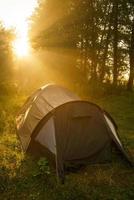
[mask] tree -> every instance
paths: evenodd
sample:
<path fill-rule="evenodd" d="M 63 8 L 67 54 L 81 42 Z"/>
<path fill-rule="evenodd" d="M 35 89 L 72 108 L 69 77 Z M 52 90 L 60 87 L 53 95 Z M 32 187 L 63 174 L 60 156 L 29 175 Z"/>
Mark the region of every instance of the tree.
<path fill-rule="evenodd" d="M 113 69 L 113 81 L 114 85 L 117 85 L 118 71 L 118 5 L 119 7 L 118 2 L 118 0 L 114 0 L 113 3 L 113 13 L 114 21 L 113 25 L 114 29 L 114 33 L 113 48 L 113 52 L 114 50 L 113 55 L 113 62 L 114 60 Z"/>
<path fill-rule="evenodd" d="M 130 73 L 127 87 L 128 89 L 128 90 L 132 91 L 133 89 L 134 75 L 134 17 L 133 19 L 132 25 L 131 36 L 130 48 L 129 52 L 130 66 Z"/>
<path fill-rule="evenodd" d="M 127 22 L 128 22 L 127 24 L 129 32 L 129 34 L 127 36 L 128 51 L 129 59 L 129 64 L 130 68 L 129 73 L 129 77 L 127 87 L 128 90 L 131 91 L 133 90 L 134 78 L 134 4 L 133 0 L 126 0 L 127 2 L 127 14 L 128 18 Z"/>
<path fill-rule="evenodd" d="M 80 72 L 85 79 L 86 85 L 91 81 L 97 82 L 99 80 L 100 83 L 108 81 L 116 86 L 123 81 L 125 82 L 125 76 L 130 69 L 130 75 L 128 87 L 132 86 L 133 79 L 132 60 L 132 50 L 129 51 L 129 48 L 132 49 L 133 37 L 131 33 L 132 28 L 133 8 L 133 0 L 65 0 L 64 2 L 60 1 L 50 0 L 40 0 L 39 6 L 34 14 L 31 19 L 31 27 L 30 36 L 32 45 L 35 49 L 56 48 L 66 49 L 67 48 L 71 50 L 73 49 L 79 52 L 76 58 L 76 62 L 75 67 L 79 69 Z M 129 64 L 129 57 L 131 57 Z"/>
<path fill-rule="evenodd" d="M 13 63 L 12 50 L 12 45 L 11 43 L 13 39 L 13 34 L 11 30 L 6 30 L 2 24 L 1 22 L 0 24 L 0 87 L 11 80 L 11 77 L 12 71 L 11 67 Z"/>

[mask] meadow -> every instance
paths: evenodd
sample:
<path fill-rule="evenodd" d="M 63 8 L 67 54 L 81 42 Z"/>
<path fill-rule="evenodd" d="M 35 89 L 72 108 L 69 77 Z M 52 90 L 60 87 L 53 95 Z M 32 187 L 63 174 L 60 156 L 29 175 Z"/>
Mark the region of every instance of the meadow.
<path fill-rule="evenodd" d="M 22 152 L 21 145 L 16 134 L 15 117 L 19 109 L 26 99 L 26 95 L 13 94 L 15 95 L 4 95 L 0 97 L 0 153 L 0 200 L 12 200 L 16 199 L 27 200 L 84 200 L 130 200 L 134 199 L 134 170 L 124 161 L 118 156 L 113 156 L 112 163 L 93 165 L 89 165 L 74 173 L 68 173 L 66 176 L 66 180 L 64 186 L 57 182 L 56 172 L 54 168 L 49 166 L 45 158 L 35 159 L 32 155 L 27 155 Z M 95 98 L 87 96 L 85 98 L 96 103 L 109 112 L 113 117 L 117 123 L 119 129 L 119 133 L 125 146 L 134 158 L 134 93 L 124 92 L 117 94 L 111 94 Z"/>

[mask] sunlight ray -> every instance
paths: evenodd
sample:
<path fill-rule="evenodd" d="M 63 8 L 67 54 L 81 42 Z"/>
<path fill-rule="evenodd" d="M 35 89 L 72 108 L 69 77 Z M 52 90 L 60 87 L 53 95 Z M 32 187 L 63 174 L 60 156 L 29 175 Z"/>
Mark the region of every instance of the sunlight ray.
<path fill-rule="evenodd" d="M 5 1 L 0 1 L 0 18 L 6 28 L 14 28 L 16 33 L 16 38 L 12 43 L 15 55 L 19 57 L 20 57 L 28 55 L 29 51 L 28 34 L 28 20 L 27 20 L 32 13 L 37 4 L 37 0 L 28 0 L 30 1 L 25 0 L 21 1 L 15 0 L 3 0 Z"/>

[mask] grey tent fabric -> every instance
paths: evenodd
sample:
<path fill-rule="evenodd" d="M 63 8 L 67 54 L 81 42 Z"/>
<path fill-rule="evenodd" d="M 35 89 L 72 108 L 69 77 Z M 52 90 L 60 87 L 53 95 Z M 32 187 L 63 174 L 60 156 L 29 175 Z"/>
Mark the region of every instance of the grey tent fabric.
<path fill-rule="evenodd" d="M 54 119 L 51 117 L 45 124 L 42 128 L 39 133 L 35 139 L 35 141 L 37 141 L 41 144 L 47 147 L 52 153 L 56 155 L 56 143 L 55 134 Z"/>
<path fill-rule="evenodd" d="M 59 177 L 64 178 L 64 164 L 67 162 L 83 162 L 94 163 L 103 162 L 110 159 L 111 155 L 111 148 L 113 143 L 115 143 L 117 147 L 122 153 L 128 162 L 132 163 L 131 162 L 118 136 L 116 124 L 109 114 L 105 112 L 98 106 L 90 102 L 81 100 L 78 96 L 74 94 L 67 89 L 53 84 L 45 86 L 36 91 L 26 102 L 18 114 L 16 120 L 18 132 L 19 137 L 22 144 L 23 149 L 26 153 L 30 149 L 34 148 L 34 144 L 38 144 L 42 149 L 46 149 L 55 156 L 57 171 Z"/>
<path fill-rule="evenodd" d="M 107 118 L 109 117 L 104 114 L 104 116 L 106 120 L 107 124 L 108 122 L 109 127 L 111 130 L 119 145 L 122 147 L 122 144 L 119 138 L 118 137 L 116 130 L 113 124 L 109 118 Z"/>
<path fill-rule="evenodd" d="M 27 102 L 26 102 L 21 110 L 18 115 L 16 120 L 17 122 L 17 128 L 19 131 L 19 136 L 22 143 L 22 148 L 23 146 L 24 151 L 26 151 L 31 140 L 31 135 L 33 131 L 42 118 L 45 116 L 55 108 L 65 103 L 72 101 L 80 100 L 80 98 L 76 96 L 76 95 L 60 86 L 52 85 L 48 85 L 41 88 L 34 93 L 31 98 L 29 98 Z"/>

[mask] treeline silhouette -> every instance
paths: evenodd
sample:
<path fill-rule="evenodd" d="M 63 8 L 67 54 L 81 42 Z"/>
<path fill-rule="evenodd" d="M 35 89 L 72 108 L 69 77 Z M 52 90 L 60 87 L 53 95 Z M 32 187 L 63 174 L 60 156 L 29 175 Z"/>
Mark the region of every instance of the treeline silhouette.
<path fill-rule="evenodd" d="M 88 86 L 91 82 L 103 84 L 108 83 L 116 87 L 119 85 L 124 84 L 128 90 L 132 91 L 134 79 L 134 0 L 59 0 L 38 0 L 38 6 L 31 17 L 31 22 L 29 34 L 32 46 L 35 50 L 44 49 L 52 50 L 56 49 L 72 51 L 77 53 L 75 65 L 74 67 L 78 69 Z"/>

